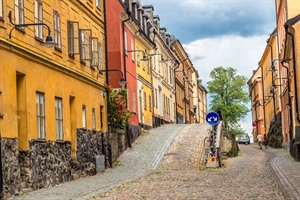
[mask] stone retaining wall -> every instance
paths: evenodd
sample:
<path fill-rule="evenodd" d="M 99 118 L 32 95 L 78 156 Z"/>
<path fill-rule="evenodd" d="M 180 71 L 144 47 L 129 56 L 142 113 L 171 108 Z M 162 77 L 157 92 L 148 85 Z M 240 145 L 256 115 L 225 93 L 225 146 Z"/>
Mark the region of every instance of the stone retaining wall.
<path fill-rule="evenodd" d="M 18 147 L 18 139 L 1 138 L 1 150 L 2 168 L 3 194 L 0 195 L 4 197 L 4 200 L 14 194 L 19 194 L 21 189 L 21 184 L 20 169 L 18 159 L 19 154 Z"/>
<path fill-rule="evenodd" d="M 112 165 L 111 146 L 109 136 L 110 135 L 97 131 L 81 129 L 77 129 L 77 142 L 76 157 L 71 159 L 71 143 L 69 142 L 41 141 L 33 140 L 29 142 L 30 151 L 18 151 L 18 139 L 11 139 L 1 138 L 1 145 L 2 170 L 3 180 L 3 193 L 2 195 L 5 199 L 23 192 L 46 187 L 52 187 L 61 183 L 72 180 L 72 174 L 76 174 L 81 177 L 95 175 L 96 173 L 96 155 L 105 155 L 105 164 L 106 168 L 111 167 Z"/>

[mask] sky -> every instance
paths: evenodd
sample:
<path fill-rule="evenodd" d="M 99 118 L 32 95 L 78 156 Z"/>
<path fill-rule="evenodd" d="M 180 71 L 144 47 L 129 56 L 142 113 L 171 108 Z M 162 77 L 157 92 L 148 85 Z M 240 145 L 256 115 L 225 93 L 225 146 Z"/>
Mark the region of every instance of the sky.
<path fill-rule="evenodd" d="M 153 5 L 155 14 L 159 15 L 161 26 L 166 27 L 168 32 L 178 38 L 183 45 L 205 86 L 210 79 L 208 74 L 217 66 L 230 67 L 236 68 L 239 75 L 246 76 L 248 80 L 251 78 L 253 71 L 257 69 L 258 65 L 266 46 L 266 42 L 270 35 L 276 27 L 275 4 L 275 0 L 141 0 L 143 5 Z M 252 132 L 252 124 L 251 113 L 249 112 L 245 119 L 241 122 L 241 126 L 248 134 Z M 250 110 L 250 103 L 248 105 Z"/>

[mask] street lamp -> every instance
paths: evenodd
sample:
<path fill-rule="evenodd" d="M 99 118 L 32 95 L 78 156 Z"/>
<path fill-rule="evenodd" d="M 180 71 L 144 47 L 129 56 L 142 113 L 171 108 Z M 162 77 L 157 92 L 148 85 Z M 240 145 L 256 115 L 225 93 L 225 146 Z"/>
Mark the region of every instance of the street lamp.
<path fill-rule="evenodd" d="M 105 72 L 116 71 L 120 72 L 122 76 L 121 77 L 120 81 L 118 82 L 121 86 L 125 86 L 127 83 L 123 75 L 123 72 L 119 69 L 108 69 L 100 70 L 100 68 L 97 76 L 98 78 L 99 73 Z"/>
<path fill-rule="evenodd" d="M 50 28 L 47 24 L 43 23 L 38 23 L 22 24 L 16 24 L 12 22 L 12 14 L 10 10 L 8 16 L 10 22 L 14 27 L 10 30 L 9 35 L 9 39 L 11 39 L 11 34 L 14 29 L 20 27 L 37 26 L 46 26 L 46 27 L 48 30 L 48 37 L 47 35 L 46 40 L 43 44 L 45 46 L 49 48 L 51 48 L 57 45 L 53 40 L 53 39 L 50 33 L 51 33 Z"/>
<path fill-rule="evenodd" d="M 144 61 L 148 61 L 149 59 L 146 55 L 144 51 L 142 50 L 136 49 L 138 50 L 125 50 L 125 52 L 142 52 L 143 54 L 143 58 L 140 60 Z"/>

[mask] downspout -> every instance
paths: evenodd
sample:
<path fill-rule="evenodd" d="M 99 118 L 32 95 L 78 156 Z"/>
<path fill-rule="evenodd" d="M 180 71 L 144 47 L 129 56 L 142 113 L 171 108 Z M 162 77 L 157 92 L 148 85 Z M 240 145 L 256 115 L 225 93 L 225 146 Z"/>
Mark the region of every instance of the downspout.
<path fill-rule="evenodd" d="M 265 106 L 265 102 L 264 98 L 265 100 L 264 87 L 264 80 L 263 71 L 263 67 L 261 66 L 260 65 L 262 77 L 262 87 L 263 101 L 263 108 L 264 122 L 264 135 L 265 133 L 266 125 L 266 121 Z"/>
<path fill-rule="evenodd" d="M 295 46 L 294 35 L 288 32 L 288 27 L 289 26 L 285 25 L 286 33 L 292 37 L 292 50 L 293 54 L 292 56 L 294 76 L 294 81 L 295 95 L 295 99 L 296 109 L 295 107 L 296 113 L 296 118 L 298 123 L 300 123 L 299 114 L 298 96 L 297 85 L 297 74 L 296 69 L 295 50 Z"/>
<path fill-rule="evenodd" d="M 123 43 L 123 55 L 124 71 L 124 76 L 125 80 L 127 80 L 126 65 L 125 47 L 125 22 L 129 21 L 130 20 L 130 16 L 128 16 L 128 18 L 124 20 L 122 20 L 122 27 Z M 127 124 L 126 129 L 126 133 L 128 145 L 129 149 L 130 148 L 132 147 L 129 136 L 129 127 Z M 127 89 L 127 85 L 125 85 L 125 89 Z M 127 104 L 127 100 L 126 103 Z M 125 106 L 127 107 L 127 105 Z"/>
<path fill-rule="evenodd" d="M 176 88 L 176 84 L 177 86 L 176 81 L 176 70 L 179 66 L 179 62 L 176 60 L 177 67 L 175 67 L 173 71 L 174 71 L 174 77 L 175 91 L 175 105 L 176 103 L 175 109 L 176 123 L 177 125 L 178 123 L 178 118 L 177 114 L 178 112 L 177 105 L 177 101 Z"/>
<path fill-rule="evenodd" d="M 105 41 L 105 65 L 106 71 L 108 68 L 108 43 L 107 34 L 107 20 L 106 4 L 106 0 L 103 1 L 104 13 L 104 23 Z M 110 113 L 109 102 L 109 91 L 108 87 L 106 87 L 105 86 L 106 95 L 106 99 L 107 117 L 107 132 L 110 133 L 110 126 L 109 117 Z M 106 82 L 107 86 L 110 86 L 109 85 L 108 72 L 106 72 Z M 112 166 L 112 157 L 110 153 L 109 157 L 110 157 L 109 161 L 109 165 Z M 104 146 L 104 137 L 102 133 L 102 147 Z M 102 148 L 102 153 L 105 155 L 104 148 Z"/>
<path fill-rule="evenodd" d="M 290 123 L 289 131 L 290 141 L 292 140 L 293 134 L 293 129 L 294 123 L 292 119 L 293 116 L 292 111 L 292 103 L 290 94 L 291 90 L 290 85 L 290 75 L 288 66 L 286 66 L 284 65 L 284 61 L 281 62 L 281 63 L 283 67 L 287 69 L 287 82 L 288 86 L 287 84 L 288 88 L 288 101 L 289 101 L 288 103 L 290 107 L 289 111 L 290 117 L 291 122 Z"/>

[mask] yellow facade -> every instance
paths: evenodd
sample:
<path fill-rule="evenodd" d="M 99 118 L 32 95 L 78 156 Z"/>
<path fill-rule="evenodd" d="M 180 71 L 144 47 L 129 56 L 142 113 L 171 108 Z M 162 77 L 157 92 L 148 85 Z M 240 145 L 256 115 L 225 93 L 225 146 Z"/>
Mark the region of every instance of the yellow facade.
<path fill-rule="evenodd" d="M 56 132 L 55 97 L 62 100 L 63 141 L 72 141 L 72 148 L 76 150 L 76 128 L 83 128 L 107 131 L 107 117 L 105 92 L 103 75 L 98 76 L 98 72 L 97 68 L 105 66 L 104 51 L 105 48 L 104 37 L 103 5 L 99 5 L 98 9 L 95 4 L 88 1 L 65 1 L 61 0 L 53 1 L 48 0 L 42 2 L 43 17 L 41 21 L 50 27 L 52 38 L 56 35 L 60 35 L 60 39 L 56 38 L 56 41 L 61 41 L 61 44 L 54 48 L 48 48 L 41 45 L 42 42 L 48 34 L 48 29 L 43 25 L 43 38 L 38 38 L 34 35 L 38 26 L 29 26 L 22 30 L 17 29 L 10 23 L 8 18 L 4 18 L 4 22 L 0 20 L 0 55 L 1 59 L 0 74 L 0 111 L 3 115 L 2 120 L 0 117 L 0 127 L 1 137 L 10 138 L 19 138 L 19 148 L 26 151 L 29 147 L 28 141 L 37 139 L 57 141 Z M 101 61 L 101 64 L 92 67 L 89 60 L 82 60 L 78 51 L 71 55 L 68 50 L 68 40 L 69 36 L 68 27 L 68 21 L 78 22 L 78 30 L 89 29 L 92 37 L 97 38 L 98 44 L 102 46 L 103 52 L 97 61 Z M 36 96 L 38 92 L 44 95 L 45 113 L 45 138 L 38 138 L 37 131 L 37 119 Z M 25 0 L 24 9 L 24 23 L 34 23 L 35 13 L 34 3 L 29 3 Z M 16 25 L 15 1 L 4 1 L 4 16 L 7 16 L 10 11 L 12 11 L 12 18 Z M 59 30 L 55 32 L 53 27 L 55 27 L 53 19 L 54 14 L 60 17 Z M 86 113 L 86 125 L 84 125 L 82 111 L 85 105 Z M 12 28 L 11 39 L 8 35 Z M 82 48 L 78 43 L 78 50 Z M 95 113 L 94 118 L 91 112 Z"/>
<path fill-rule="evenodd" d="M 138 103 L 139 119 L 139 123 L 141 123 L 143 127 L 148 129 L 149 128 L 153 126 L 152 122 L 153 110 L 153 101 L 152 90 L 151 69 L 151 65 L 150 67 L 152 57 L 150 53 L 154 45 L 154 44 L 150 42 L 146 39 L 140 35 L 139 34 L 136 38 L 135 42 L 136 50 L 136 70 L 137 76 L 138 98 Z M 143 61 L 142 59 L 144 55 L 148 56 L 148 60 Z M 148 52 L 149 55 L 147 55 Z"/>
<path fill-rule="evenodd" d="M 265 125 L 263 134 L 267 134 L 268 133 L 270 128 L 271 122 L 275 120 L 276 113 L 278 112 L 276 108 L 280 105 L 276 101 L 276 95 L 278 95 L 278 93 L 277 89 L 272 87 L 273 83 L 274 83 L 273 80 L 276 80 L 277 75 L 271 70 L 274 63 L 273 61 L 276 57 L 275 53 L 276 45 L 275 47 L 276 39 L 274 38 L 270 38 L 267 45 L 263 55 L 259 64 L 262 69 L 261 70 L 262 74 L 263 92 L 264 110 L 264 114 L 265 118 L 264 121 Z"/>

